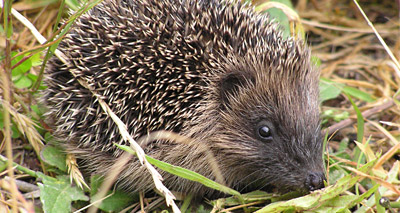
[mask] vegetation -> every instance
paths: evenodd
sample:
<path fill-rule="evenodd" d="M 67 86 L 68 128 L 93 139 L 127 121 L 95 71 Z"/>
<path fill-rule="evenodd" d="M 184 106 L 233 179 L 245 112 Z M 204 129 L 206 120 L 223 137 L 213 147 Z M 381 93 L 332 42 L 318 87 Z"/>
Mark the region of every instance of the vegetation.
<path fill-rule="evenodd" d="M 259 191 L 243 194 L 207 179 L 196 173 L 142 155 L 150 164 L 174 174 L 202 183 L 232 196 L 194 205 L 190 195 L 175 194 L 175 202 L 182 212 L 228 212 L 236 210 L 250 212 L 292 212 L 301 211 L 324 212 L 398 212 L 400 208 L 400 141 L 400 100 L 399 96 L 400 74 L 400 43 L 399 4 L 394 1 L 361 1 L 361 10 L 354 1 L 337 0 L 333 1 L 298 0 L 294 6 L 289 0 L 255 0 L 256 10 L 267 13 L 281 23 L 285 35 L 305 38 L 312 47 L 314 63 L 321 68 L 320 94 L 323 130 L 326 134 L 325 155 L 328 178 L 326 188 L 304 196 L 294 193 L 277 195 Z M 178 211 L 178 207 L 173 207 L 172 194 L 160 186 L 161 193 L 170 197 L 167 208 L 164 196 L 138 194 L 133 196 L 112 189 L 112 181 L 104 181 L 103 177 L 96 176 L 83 180 L 72 156 L 67 156 L 57 148 L 47 145 L 51 139 L 51 128 L 46 125 L 43 109 L 37 101 L 41 91 L 47 87 L 42 82 L 46 61 L 56 53 L 57 44 L 68 31 L 76 18 L 96 4 L 99 0 L 81 4 L 73 0 L 62 1 L 48 0 L 23 0 L 15 2 L 5 0 L 1 5 L 2 9 L 0 21 L 0 170 L 0 211 L 25 212 L 43 211 L 50 212 L 94 211 L 98 208 L 106 212 L 163 210 Z M 161 132 L 152 138 L 163 137 L 184 140 L 178 136 Z M 131 156 L 136 155 L 137 150 L 121 146 Z M 39 33 L 34 36 L 28 24 L 33 24 Z M 124 163 L 115 167 L 123 170 Z M 366 17 L 373 23 L 367 24 Z"/>

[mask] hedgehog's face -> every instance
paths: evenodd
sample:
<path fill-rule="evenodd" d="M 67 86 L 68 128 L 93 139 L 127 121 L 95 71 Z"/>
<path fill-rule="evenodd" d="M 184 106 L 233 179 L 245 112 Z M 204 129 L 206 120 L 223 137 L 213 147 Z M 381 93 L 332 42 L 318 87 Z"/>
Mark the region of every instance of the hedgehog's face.
<path fill-rule="evenodd" d="M 231 184 L 240 190 L 245 189 L 262 189 L 268 187 L 275 187 L 281 192 L 296 190 L 306 192 L 322 188 L 325 177 L 322 159 L 322 140 L 320 132 L 318 101 L 318 71 L 308 70 L 305 76 L 289 76 L 285 74 L 278 74 L 279 70 L 260 75 L 254 70 L 246 71 L 232 72 L 222 77 L 220 82 L 221 120 L 221 137 L 224 141 L 223 145 L 230 148 L 224 148 L 226 154 L 223 157 L 224 167 L 231 167 L 232 177 L 240 177 Z M 254 69 L 250 67 L 241 69 Z"/>

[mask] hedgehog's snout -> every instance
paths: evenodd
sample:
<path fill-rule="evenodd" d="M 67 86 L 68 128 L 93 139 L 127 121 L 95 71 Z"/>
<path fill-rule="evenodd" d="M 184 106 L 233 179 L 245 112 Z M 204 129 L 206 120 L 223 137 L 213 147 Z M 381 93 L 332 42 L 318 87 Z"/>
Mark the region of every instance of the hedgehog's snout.
<path fill-rule="evenodd" d="M 311 172 L 308 174 L 308 178 L 307 176 L 305 186 L 309 191 L 312 191 L 320 189 L 324 187 L 324 180 L 326 180 L 326 178 L 324 172 Z"/>

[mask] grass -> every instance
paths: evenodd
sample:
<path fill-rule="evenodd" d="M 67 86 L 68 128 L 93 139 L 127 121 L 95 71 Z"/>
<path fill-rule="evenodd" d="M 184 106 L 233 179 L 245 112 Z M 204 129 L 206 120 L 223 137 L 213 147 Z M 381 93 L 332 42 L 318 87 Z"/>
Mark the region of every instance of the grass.
<path fill-rule="evenodd" d="M 286 34 L 306 35 L 314 56 L 313 61 L 321 68 L 321 110 L 323 127 L 328 136 L 325 155 L 328 177 L 328 188 L 300 197 L 294 193 L 275 195 L 259 191 L 240 195 L 191 172 L 148 158 L 149 162 L 156 166 L 227 192 L 231 192 L 234 196 L 203 203 L 195 208 L 199 211 L 229 212 L 233 210 L 267 212 L 288 211 L 353 212 L 397 212 L 399 207 L 400 185 L 399 177 L 400 123 L 399 97 L 400 73 L 398 62 L 400 51 L 399 5 L 392 1 L 371 1 L 360 5 L 372 24 L 368 24 L 355 3 L 346 1 L 331 1 L 299 0 L 293 10 L 288 1 L 269 3 L 265 1 L 255 1 L 260 11 L 269 9 L 273 16 L 282 23 Z M 118 191 L 109 191 L 102 186 L 102 177 L 92 177 L 86 187 L 71 156 L 64 156 L 60 150 L 42 146 L 51 140 L 51 130 L 45 123 L 37 98 L 45 87 L 42 82 L 45 61 L 55 52 L 55 48 L 61 37 L 55 36 L 65 34 L 79 15 L 91 8 L 95 2 L 84 7 L 73 1 L 60 2 L 47 0 L 34 3 L 26 0 L 15 3 L 6 0 L 1 14 L 0 59 L 1 74 L 0 105 L 0 138 L 1 144 L 0 175 L 7 178 L 0 179 L 2 209 L 15 212 L 19 209 L 29 211 L 40 209 L 50 212 L 62 209 L 69 210 L 96 211 L 96 207 L 104 211 L 158 210 L 167 209 L 164 198 L 157 196 L 146 198 L 143 194 L 133 197 Z M 38 42 L 27 28 L 11 15 L 11 7 L 17 10 L 34 25 L 49 43 Z M 190 196 L 176 196 L 179 200 L 174 202 L 187 212 L 194 211 Z M 68 173 L 73 174 L 81 188 L 71 183 Z M 65 8 L 72 8 L 77 12 L 70 16 L 65 13 Z M 369 25 L 374 26 L 382 38 L 378 40 L 376 32 Z M 103 196 L 94 196 L 103 189 Z M 59 24 L 62 16 L 67 22 Z M 92 208 L 94 202 L 103 203 Z M 24 189 L 26 185 L 31 186 L 30 190 Z M 40 197 L 33 193 L 40 191 Z M 36 205 L 39 199 L 43 205 Z M 65 166 L 66 161 L 70 163 L 69 167 Z"/>

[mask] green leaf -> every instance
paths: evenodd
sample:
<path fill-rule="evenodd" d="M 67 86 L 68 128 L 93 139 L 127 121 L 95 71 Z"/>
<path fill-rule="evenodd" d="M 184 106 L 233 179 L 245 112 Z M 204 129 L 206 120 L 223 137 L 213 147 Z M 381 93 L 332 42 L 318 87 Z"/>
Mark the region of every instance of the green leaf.
<path fill-rule="evenodd" d="M 323 111 L 321 115 L 323 119 L 323 123 L 324 122 L 328 121 L 328 119 L 332 119 L 336 122 L 338 122 L 344 120 L 348 118 L 350 114 L 346 111 L 342 111 L 334 109 L 329 109 L 324 111 Z"/>
<path fill-rule="evenodd" d="M 38 78 L 38 76 L 34 74 L 29 73 L 27 76 L 29 76 L 27 77 L 33 81 L 36 81 Z"/>
<path fill-rule="evenodd" d="M 48 48 L 50 48 L 50 51 L 53 55 L 58 46 L 61 41 L 58 41 L 56 42 L 52 45 Z"/>
<path fill-rule="evenodd" d="M 43 114 L 44 109 L 41 107 L 38 106 L 40 105 L 34 104 L 30 106 L 31 110 L 37 115 L 42 116 Z M 42 129 L 41 127 L 40 129 Z"/>
<path fill-rule="evenodd" d="M 285 13 L 281 10 L 277 8 L 271 8 L 264 11 L 264 12 L 268 13 L 273 20 L 277 22 L 281 26 L 284 39 L 290 37 L 290 25 L 289 20 Z"/>
<path fill-rule="evenodd" d="M 378 189 L 380 185 L 378 184 L 376 184 L 372 187 L 366 192 L 361 195 L 357 195 L 356 199 L 355 199 L 350 203 L 346 206 L 349 208 L 350 208 L 361 202 L 365 199 L 371 196 L 371 194 L 375 193 L 379 193 L 379 190 Z"/>
<path fill-rule="evenodd" d="M 27 76 L 32 82 L 36 82 L 38 80 L 38 76 L 30 73 L 29 72 Z M 40 85 L 38 89 L 41 90 L 45 89 L 46 88 L 48 87 L 44 85 L 43 82 L 40 82 Z"/>
<path fill-rule="evenodd" d="M 52 140 L 53 140 L 53 135 L 51 133 L 47 132 L 46 132 L 44 136 L 44 140 L 47 142 L 48 142 Z"/>
<path fill-rule="evenodd" d="M 348 174 L 347 172 L 343 170 L 333 169 L 331 171 L 330 169 L 329 175 L 329 179 L 331 183 L 335 183 L 342 178 Z"/>
<path fill-rule="evenodd" d="M 113 190 L 115 191 L 109 191 L 106 196 L 107 198 L 103 200 L 100 204 L 101 205 L 95 204 L 95 205 L 100 209 L 107 212 L 119 212 L 131 204 L 137 202 L 139 199 L 139 194 L 132 195 L 122 191 L 118 190 Z M 98 175 L 95 175 L 91 177 L 91 200 L 93 203 L 96 194 L 99 190 L 103 181 L 102 177 Z"/>
<path fill-rule="evenodd" d="M 11 136 L 13 139 L 20 138 L 21 136 L 21 134 L 18 129 L 16 125 L 12 121 L 11 129 L 12 133 Z M 4 119 L 3 114 L 3 110 L 0 110 L 0 129 L 3 129 L 4 127 L 4 122 L 3 124 Z"/>
<path fill-rule="evenodd" d="M 289 8 L 293 10 L 293 6 L 290 0 L 271 0 L 261 4 L 255 8 L 256 11 L 260 11 L 262 13 L 266 13 L 270 16 L 272 20 L 279 24 L 282 30 L 283 35 L 284 39 L 290 37 L 291 33 L 289 20 L 287 16 L 281 9 L 277 8 L 270 8 L 266 10 L 262 11 L 261 11 L 265 6 L 271 2 L 277 2 L 287 6 Z"/>
<path fill-rule="evenodd" d="M 12 132 L 12 136 L 10 136 L 14 139 L 22 137 L 21 136 L 21 134 L 15 124 L 12 124 L 11 128 Z"/>
<path fill-rule="evenodd" d="M 347 94 L 364 101 L 369 102 L 373 102 L 377 99 L 374 98 L 369 94 L 358 89 L 352 87 L 346 86 L 344 87 L 343 88 L 343 92 L 347 93 Z"/>
<path fill-rule="evenodd" d="M 209 179 L 197 173 L 181 167 L 172 165 L 168 163 L 157 160 L 151 157 L 146 155 L 146 158 L 149 163 L 157 167 L 162 170 L 174 175 L 193 181 L 198 182 L 210 188 L 215 189 L 228 194 L 237 196 L 241 199 L 241 194 L 238 192 L 230 188 Z M 121 145 L 115 144 L 117 147 L 129 153 L 134 154 L 135 152 L 128 146 Z"/>
<path fill-rule="evenodd" d="M 43 184 L 39 183 L 40 195 L 40 199 L 43 205 L 44 212 L 54 212 L 61 213 L 65 212 L 67 213 L 71 212 L 71 202 L 79 200 L 88 201 L 89 199 L 82 190 L 76 187 L 72 187 L 68 177 L 66 176 L 58 176 L 57 179 L 50 177 L 38 172 L 38 176 L 42 179 Z"/>
<path fill-rule="evenodd" d="M 32 68 L 32 63 L 30 59 L 30 58 L 20 64 L 12 70 L 12 76 L 17 76 L 25 73 L 30 70 L 31 66 Z M 11 65 L 13 66 L 15 65 L 25 57 L 21 55 L 21 56 L 16 57 L 13 61 L 12 59 Z M 12 57 L 14 57 L 17 53 L 18 52 L 12 52 Z"/>
<path fill-rule="evenodd" d="M 33 112 L 40 116 L 43 114 L 40 109 L 38 105 L 36 103 L 35 105 L 31 105 L 30 107 Z"/>
<path fill-rule="evenodd" d="M 335 185 L 328 186 L 324 189 L 315 191 L 308 195 L 286 201 L 276 202 L 269 205 L 257 211 L 257 213 L 268 212 L 272 212 L 295 211 L 303 211 L 312 209 L 317 212 L 316 208 L 324 207 L 325 203 L 329 204 L 333 198 L 334 199 L 349 188 L 353 186 L 363 177 L 354 174 L 350 174 L 340 179 Z M 372 161 L 357 170 L 365 173 L 371 169 L 376 162 L 377 161 Z"/>
<path fill-rule="evenodd" d="M 58 168 L 62 171 L 66 172 L 67 171 L 66 160 L 66 154 L 60 150 L 61 149 L 53 146 L 45 146 L 43 150 L 42 150 L 40 154 L 43 161 L 52 166 L 54 166 Z"/>
<path fill-rule="evenodd" d="M 42 62 L 41 56 L 42 52 L 39 52 L 31 56 L 30 61 L 31 59 L 32 66 L 39 66 L 43 63 Z"/>
<path fill-rule="evenodd" d="M 338 196 L 332 199 L 328 202 L 324 203 L 325 204 L 318 208 L 320 211 L 318 212 L 336 212 L 348 210 L 348 206 L 354 202 L 354 200 L 358 200 L 356 199 L 360 197 L 357 195 L 341 195 L 343 196 Z"/>
<path fill-rule="evenodd" d="M 163 170 L 168 172 L 174 175 L 193 181 L 198 182 L 210 188 L 214 189 L 233 195 L 240 196 L 240 193 L 236 191 L 209 179 L 197 173 L 181 167 L 172 165 L 155 159 L 148 156 L 146 156 L 146 159 L 152 164 Z"/>
<path fill-rule="evenodd" d="M 21 137 L 21 133 L 19 131 L 17 127 L 14 123 L 12 123 L 11 128 L 12 133 L 11 137 L 14 139 Z M 3 116 L 4 108 L 3 110 L 1 103 L 0 105 L 0 130 L 4 128 L 4 114 Z"/>
<path fill-rule="evenodd" d="M 24 75 L 22 75 L 18 80 L 14 81 L 14 85 L 18 88 L 20 89 L 29 88 L 32 84 L 33 83 L 31 79 Z"/>
<path fill-rule="evenodd" d="M 243 201 L 246 203 L 248 203 L 260 201 L 265 201 L 270 200 L 275 197 L 279 197 L 278 196 L 273 194 L 262 191 L 253 191 L 253 192 L 242 194 Z M 242 201 L 241 201 L 234 196 L 226 198 L 220 198 L 216 200 L 211 201 L 211 202 L 213 205 L 214 206 L 224 206 L 222 207 L 230 206 L 241 205 L 242 203 Z"/>
<path fill-rule="evenodd" d="M 320 91 L 320 101 L 321 103 L 327 100 L 333 99 L 339 96 L 341 93 L 343 86 L 343 85 L 332 81 L 325 78 L 321 78 L 320 81 L 319 85 Z"/>
<path fill-rule="evenodd" d="M 322 102 L 328 100 L 333 99 L 339 96 L 341 92 L 343 92 L 356 98 L 367 102 L 372 102 L 376 99 L 369 94 L 358 89 L 351 87 L 343 85 L 345 84 L 337 83 L 326 78 L 322 78 L 321 77 L 319 87 L 320 85 L 320 101 Z"/>

